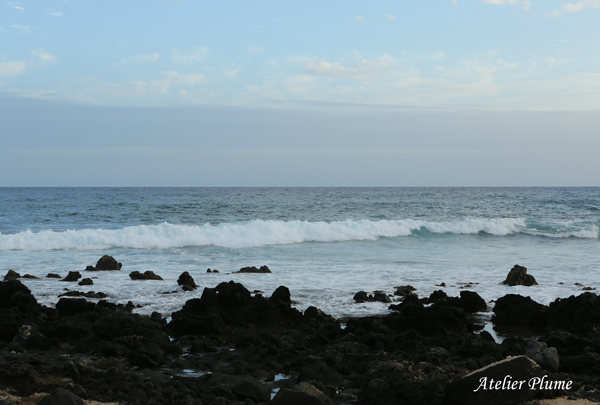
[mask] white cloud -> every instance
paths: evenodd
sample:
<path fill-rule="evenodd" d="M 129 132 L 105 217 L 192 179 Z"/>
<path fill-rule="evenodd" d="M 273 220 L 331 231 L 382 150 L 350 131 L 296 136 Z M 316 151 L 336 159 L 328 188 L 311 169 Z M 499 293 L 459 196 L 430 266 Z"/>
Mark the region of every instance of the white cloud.
<path fill-rule="evenodd" d="M 131 63 L 136 64 L 143 64 L 157 62 L 160 57 L 160 53 L 155 53 L 153 54 L 145 54 L 133 55 L 126 58 L 122 58 L 119 63 L 114 63 L 115 66 L 124 66 Z"/>
<path fill-rule="evenodd" d="M 457 1 L 456 0 L 452 0 L 453 5 L 457 7 L 458 5 L 457 6 Z"/>
<path fill-rule="evenodd" d="M 234 65 L 229 68 L 227 68 L 224 70 L 224 74 L 229 77 L 232 78 L 236 78 L 242 70 L 241 66 L 236 68 L 235 65 Z"/>
<path fill-rule="evenodd" d="M 555 18 L 560 16 L 563 14 L 558 10 L 556 10 L 550 13 L 545 14 L 541 17 L 548 18 Z"/>
<path fill-rule="evenodd" d="M 529 10 L 531 3 L 527 0 L 483 0 L 484 5 L 485 4 L 502 5 L 513 5 L 521 7 L 526 10 Z"/>
<path fill-rule="evenodd" d="M 445 53 L 442 51 L 436 51 L 431 57 L 432 60 L 440 60 L 444 57 Z"/>
<path fill-rule="evenodd" d="M 57 60 L 56 56 L 50 54 L 46 52 L 41 48 L 40 49 L 31 51 L 31 52 L 39 58 L 46 64 L 52 64 L 56 63 Z"/>
<path fill-rule="evenodd" d="M 572 2 L 562 6 L 563 10 L 564 10 L 571 13 L 581 11 L 584 9 L 589 8 L 600 8 L 600 0 L 584 0 L 574 4 Z"/>
<path fill-rule="evenodd" d="M 265 48 L 267 47 L 261 46 L 250 45 L 246 47 L 247 51 L 255 53 L 261 52 L 267 49 Z"/>
<path fill-rule="evenodd" d="M 571 60 L 567 59 L 558 59 L 550 57 L 544 60 L 545 63 L 551 66 L 554 66 L 564 64 L 569 62 Z"/>
<path fill-rule="evenodd" d="M 50 13 L 51 16 L 58 17 L 62 17 L 63 13 L 62 15 L 62 12 L 54 12 Z"/>
<path fill-rule="evenodd" d="M 360 22 L 364 22 L 365 20 L 365 18 L 361 15 L 357 15 L 356 17 L 356 21 Z"/>
<path fill-rule="evenodd" d="M 177 49 L 172 49 L 173 55 L 173 60 L 176 64 L 183 65 L 192 65 L 198 63 L 205 62 L 208 51 L 208 47 L 195 47 L 185 51 Z"/>
<path fill-rule="evenodd" d="M 24 25 L 13 24 L 9 27 L 17 29 L 24 33 L 28 33 L 31 28 L 31 27 Z"/>
<path fill-rule="evenodd" d="M 16 10 L 23 12 L 26 10 L 19 4 L 21 3 L 15 2 L 8 2 L 6 6 Z"/>
<path fill-rule="evenodd" d="M 307 75 L 349 79 L 361 80 L 365 80 L 381 76 L 377 71 L 370 70 L 349 69 L 342 66 L 337 63 L 331 63 L 327 61 L 319 61 L 317 62 L 312 62 L 305 65 L 304 71 Z"/>
<path fill-rule="evenodd" d="M 24 70 L 25 68 L 25 64 L 21 62 L 0 62 L 0 76 L 9 76 L 21 74 Z"/>
<path fill-rule="evenodd" d="M 199 73 L 187 74 L 182 74 L 177 71 L 166 71 L 161 73 L 165 75 L 170 79 L 172 83 L 184 84 L 189 85 L 195 85 L 204 83 L 206 78 L 204 74 Z"/>
<path fill-rule="evenodd" d="M 395 21 L 396 19 L 397 18 L 393 15 L 388 13 L 386 16 L 387 17 L 389 21 Z"/>

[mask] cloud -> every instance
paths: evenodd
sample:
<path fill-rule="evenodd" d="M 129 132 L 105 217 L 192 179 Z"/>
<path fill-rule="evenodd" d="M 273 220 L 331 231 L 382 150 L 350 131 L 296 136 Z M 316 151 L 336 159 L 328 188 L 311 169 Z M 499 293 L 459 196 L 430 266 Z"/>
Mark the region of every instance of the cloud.
<path fill-rule="evenodd" d="M 0 76 L 11 76 L 20 74 L 24 71 L 25 67 L 25 64 L 21 62 L 0 62 Z"/>
<path fill-rule="evenodd" d="M 380 76 L 380 73 L 372 70 L 350 69 L 344 67 L 336 63 L 332 63 L 325 61 L 319 61 L 317 62 L 305 64 L 304 73 L 312 76 L 321 76 L 325 77 L 349 79 L 362 80 L 371 79 Z"/>
<path fill-rule="evenodd" d="M 233 65 L 229 68 L 227 68 L 224 70 L 224 74 L 229 77 L 232 78 L 236 78 L 242 70 L 242 68 L 240 67 L 235 68 L 235 65 Z"/>
<path fill-rule="evenodd" d="M 13 2 L 8 2 L 7 5 L 7 7 L 23 12 L 26 10 L 19 4 L 21 3 Z"/>
<path fill-rule="evenodd" d="M 600 0 L 584 0 L 577 3 L 569 3 L 565 5 L 561 6 L 563 10 L 570 13 L 582 11 L 583 9 L 590 8 L 600 8 Z"/>
<path fill-rule="evenodd" d="M 204 74 L 198 73 L 186 74 L 182 74 L 177 71 L 166 71 L 161 73 L 165 74 L 171 81 L 171 83 L 174 83 L 190 85 L 195 85 L 204 83 L 206 78 Z"/>
<path fill-rule="evenodd" d="M 56 63 L 57 59 L 55 56 L 50 54 L 46 52 L 41 48 L 40 49 L 31 51 L 31 52 L 39 58 L 46 64 L 52 64 Z"/>
<path fill-rule="evenodd" d="M 457 7 L 458 5 L 457 6 L 457 1 L 456 0 L 452 0 L 453 5 Z"/>
<path fill-rule="evenodd" d="M 157 62 L 160 57 L 160 53 L 156 53 L 152 54 L 144 54 L 134 55 L 121 59 L 119 63 L 114 63 L 115 66 L 123 66 L 127 65 L 131 63 L 136 64 L 141 64 L 152 63 Z"/>
<path fill-rule="evenodd" d="M 541 17 L 546 18 L 555 18 L 561 16 L 562 14 L 563 13 L 558 10 L 556 10 L 550 13 L 545 14 Z"/>
<path fill-rule="evenodd" d="M 51 16 L 58 17 L 62 17 L 63 13 L 62 15 L 62 12 L 54 12 L 50 13 Z"/>
<path fill-rule="evenodd" d="M 365 20 L 365 18 L 361 15 L 357 15 L 356 17 L 356 21 L 360 22 L 364 22 Z"/>
<path fill-rule="evenodd" d="M 393 15 L 388 13 L 386 16 L 389 21 L 394 21 L 396 20 L 396 16 Z"/>
<path fill-rule="evenodd" d="M 13 24 L 9 26 L 16 29 L 17 29 L 24 33 L 28 33 L 31 28 L 32 30 L 32 27 L 27 26 L 23 25 Z"/>
<path fill-rule="evenodd" d="M 176 64 L 181 65 L 191 65 L 199 63 L 205 62 L 208 51 L 208 47 L 195 47 L 185 51 L 177 49 L 172 49 L 173 56 L 173 60 Z"/>
<path fill-rule="evenodd" d="M 247 51 L 255 53 L 261 52 L 267 49 L 266 47 L 262 46 L 260 46 L 250 45 L 246 47 Z"/>
<path fill-rule="evenodd" d="M 529 10 L 531 3 L 527 0 L 483 0 L 484 5 L 485 4 L 500 5 L 513 5 L 521 7 L 526 10 Z"/>

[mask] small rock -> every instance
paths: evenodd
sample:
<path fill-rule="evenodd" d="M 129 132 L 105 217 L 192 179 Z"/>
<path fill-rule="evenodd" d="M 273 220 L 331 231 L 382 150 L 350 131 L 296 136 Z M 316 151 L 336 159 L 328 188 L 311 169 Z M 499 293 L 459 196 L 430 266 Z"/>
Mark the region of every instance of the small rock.
<path fill-rule="evenodd" d="M 519 265 L 515 265 L 510 271 L 505 280 L 501 283 L 510 285 L 508 286 L 522 285 L 527 286 L 538 285 L 538 284 L 533 276 L 527 274 L 527 268 Z"/>
<path fill-rule="evenodd" d="M 192 276 L 186 271 L 180 275 L 177 281 L 179 286 L 183 286 L 183 290 L 186 291 L 190 291 L 195 289 L 198 287 L 195 282 Z"/>
<path fill-rule="evenodd" d="M 554 372 L 558 372 L 559 368 L 559 358 L 557 350 L 555 347 L 548 347 L 547 343 L 543 342 L 539 342 L 536 340 L 530 340 L 527 345 L 526 356 L 533 360 L 543 368 L 549 371 Z"/>
<path fill-rule="evenodd" d="M 12 270 L 8 270 L 7 274 L 4 276 L 4 280 L 9 280 L 14 279 L 21 278 L 21 275 L 18 273 Z"/>
<path fill-rule="evenodd" d="M 157 275 L 151 271 L 147 271 L 143 273 L 141 273 L 138 271 L 134 271 L 129 274 L 129 277 L 133 280 L 163 280 L 162 276 Z"/>
<path fill-rule="evenodd" d="M 48 273 L 46 277 L 47 278 L 55 278 L 59 279 L 62 277 L 58 274 L 52 273 Z"/>
<path fill-rule="evenodd" d="M 72 282 L 76 281 L 83 276 L 77 271 L 69 271 L 68 275 L 61 281 Z"/>
<path fill-rule="evenodd" d="M 394 295 L 399 296 L 405 296 L 410 294 L 417 289 L 410 285 L 406 285 L 404 286 L 397 286 Z"/>
<path fill-rule="evenodd" d="M 271 273 L 271 270 L 265 265 L 258 268 L 254 267 L 246 267 L 242 268 L 237 272 L 234 273 Z"/>
<path fill-rule="evenodd" d="M 88 278 L 84 278 L 77 284 L 80 286 L 86 286 L 93 285 L 93 283 L 92 279 Z"/>
<path fill-rule="evenodd" d="M 103 257 L 99 259 L 95 267 L 98 270 L 120 270 L 122 267 L 122 263 L 117 262 L 117 260 L 113 257 L 108 255 L 104 255 Z"/>
<path fill-rule="evenodd" d="M 23 277 L 23 278 L 28 279 L 39 279 L 39 278 L 33 275 L 27 274 L 26 273 Z"/>
<path fill-rule="evenodd" d="M 353 298 L 356 302 L 360 303 L 368 301 L 368 297 L 367 293 L 363 291 L 360 291 L 356 293 Z"/>

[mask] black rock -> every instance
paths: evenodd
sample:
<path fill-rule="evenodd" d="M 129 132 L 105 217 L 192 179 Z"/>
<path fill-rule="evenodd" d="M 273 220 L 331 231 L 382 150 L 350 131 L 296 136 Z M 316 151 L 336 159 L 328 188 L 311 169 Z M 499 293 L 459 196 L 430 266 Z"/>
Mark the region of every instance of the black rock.
<path fill-rule="evenodd" d="M 61 388 L 57 388 L 50 394 L 42 399 L 39 403 L 39 405 L 83 405 L 84 401 L 79 397 L 72 393 Z"/>
<path fill-rule="evenodd" d="M 138 271 L 134 271 L 129 274 L 129 277 L 133 280 L 163 280 L 162 276 L 157 275 L 152 271 L 147 271 L 143 273 L 141 273 Z"/>
<path fill-rule="evenodd" d="M 529 286 L 538 284 L 533 276 L 527 274 L 527 268 L 519 265 L 515 265 L 510 271 L 506 278 L 503 282 L 503 284 L 507 284 L 510 286 L 520 285 Z"/>
<path fill-rule="evenodd" d="M 93 283 L 92 279 L 88 278 L 84 278 L 77 284 L 80 286 L 86 286 L 93 285 Z"/>
<path fill-rule="evenodd" d="M 7 274 L 4 277 L 4 281 L 14 279 L 21 278 L 21 275 L 18 273 L 12 270 L 8 270 Z"/>
<path fill-rule="evenodd" d="M 487 305 L 484 299 L 479 296 L 476 292 L 468 291 L 460 291 L 460 298 L 458 301 L 458 305 L 464 309 L 468 313 L 483 312 L 487 310 Z"/>
<path fill-rule="evenodd" d="M 70 282 L 74 282 L 78 280 L 78 279 L 82 277 L 80 273 L 77 271 L 69 271 L 68 275 L 61 281 Z"/>
<path fill-rule="evenodd" d="M 107 255 L 105 255 L 99 259 L 95 267 L 96 270 L 120 270 L 122 267 L 122 263 L 117 262 L 117 261 L 114 257 Z"/>
<path fill-rule="evenodd" d="M 355 301 L 360 303 L 368 301 L 368 297 L 367 293 L 363 291 L 360 291 L 356 293 L 353 298 L 354 300 Z"/>
<path fill-rule="evenodd" d="M 58 279 L 63 278 L 58 274 L 52 273 L 48 273 L 46 277 L 47 278 L 54 278 Z"/>
<path fill-rule="evenodd" d="M 177 281 L 178 285 L 183 286 L 185 291 L 187 286 L 187 290 L 192 290 L 197 288 L 198 287 L 195 282 L 192 276 L 191 276 L 187 271 L 182 273 L 179 277 Z"/>
<path fill-rule="evenodd" d="M 291 296 L 290 292 L 288 288 L 284 286 L 279 286 L 273 293 L 270 299 L 275 302 L 281 302 L 285 304 L 290 305 L 291 303 Z"/>
<path fill-rule="evenodd" d="M 576 297 L 572 296 L 568 298 L 558 299 L 551 303 L 547 311 L 547 323 L 546 328 L 548 331 L 561 330 L 579 334 L 589 334 L 600 330 L 600 298 L 594 293 L 585 292 Z"/>
<path fill-rule="evenodd" d="M 254 267 L 246 267 L 242 268 L 237 272 L 235 273 L 271 273 L 271 270 L 265 265 L 258 268 Z"/>
<path fill-rule="evenodd" d="M 545 327 L 546 323 L 546 317 L 547 307 L 534 301 L 529 297 L 525 297 L 513 294 L 509 294 L 497 299 L 493 310 L 494 314 L 492 318 L 492 322 L 497 325 L 512 327 L 529 327 L 541 329 Z"/>

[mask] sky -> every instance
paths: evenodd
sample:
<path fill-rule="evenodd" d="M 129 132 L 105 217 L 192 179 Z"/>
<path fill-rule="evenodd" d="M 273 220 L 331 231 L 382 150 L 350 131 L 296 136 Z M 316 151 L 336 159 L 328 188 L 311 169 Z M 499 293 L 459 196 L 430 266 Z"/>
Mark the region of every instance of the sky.
<path fill-rule="evenodd" d="M 330 1 L 326 2 L 145 0 L 36 0 L 0 3 L 0 186 L 570 186 L 599 186 L 600 160 L 594 155 L 600 148 L 600 0 L 440 0 L 428 2 L 390 1 Z"/>

